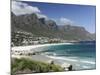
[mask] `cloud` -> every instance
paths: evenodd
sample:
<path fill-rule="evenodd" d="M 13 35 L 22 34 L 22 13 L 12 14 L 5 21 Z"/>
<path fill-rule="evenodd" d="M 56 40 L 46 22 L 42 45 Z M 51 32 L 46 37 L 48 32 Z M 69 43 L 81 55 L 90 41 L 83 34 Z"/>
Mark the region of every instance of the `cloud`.
<path fill-rule="evenodd" d="M 68 25 L 68 24 L 72 25 L 73 23 L 73 21 L 69 19 L 62 17 L 61 17 L 59 21 L 60 24 L 63 25 Z"/>
<path fill-rule="evenodd" d="M 43 18 L 47 19 L 49 18 L 45 15 L 40 13 L 36 13 L 36 14 L 38 17 L 39 18 Z"/>
<path fill-rule="evenodd" d="M 22 15 L 35 13 L 36 14 L 38 18 L 46 18 L 47 20 L 47 16 L 41 13 L 40 9 L 37 7 L 28 5 L 27 3 L 20 2 L 16 1 L 12 1 L 12 12 L 17 16 Z"/>
<path fill-rule="evenodd" d="M 22 15 L 27 14 L 38 13 L 42 12 L 36 7 L 34 7 L 22 2 L 12 1 L 12 12 L 16 15 Z"/>
<path fill-rule="evenodd" d="M 51 19 L 55 21 L 57 25 L 73 25 L 75 23 L 73 21 L 67 18 L 62 17 L 60 18 L 53 18 Z"/>

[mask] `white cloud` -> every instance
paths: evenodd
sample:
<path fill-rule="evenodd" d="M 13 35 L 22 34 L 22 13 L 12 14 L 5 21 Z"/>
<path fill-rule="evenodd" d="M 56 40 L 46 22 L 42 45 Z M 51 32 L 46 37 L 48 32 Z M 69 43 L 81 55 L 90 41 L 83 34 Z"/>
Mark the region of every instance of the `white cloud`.
<path fill-rule="evenodd" d="M 62 17 L 60 18 L 52 18 L 52 20 L 54 20 L 57 24 L 58 25 L 71 25 L 75 24 L 73 21 L 67 18 Z"/>
<path fill-rule="evenodd" d="M 42 14 L 41 10 L 37 7 L 35 6 L 31 6 L 26 3 L 21 2 L 17 1 L 12 1 L 12 12 L 17 16 L 22 15 L 35 13 L 36 14 L 38 18 L 45 18 L 47 21 L 48 17 L 46 15 Z M 74 23 L 70 20 L 66 18 L 62 17 L 58 20 L 55 20 L 58 25 L 64 25 L 71 24 Z"/>
<path fill-rule="evenodd" d="M 45 15 L 40 13 L 36 13 L 36 14 L 38 17 L 39 18 L 43 18 L 47 19 L 49 18 Z"/>
<path fill-rule="evenodd" d="M 20 16 L 18 15 L 30 14 L 35 13 L 38 17 L 39 18 L 46 18 L 47 20 L 47 16 L 43 14 L 41 14 L 41 12 L 39 8 L 34 6 L 31 6 L 26 3 L 16 1 L 12 1 L 12 11 L 15 15 Z"/>
<path fill-rule="evenodd" d="M 62 17 L 61 17 L 59 21 L 60 24 L 63 25 L 68 25 L 68 24 L 72 25 L 73 23 L 73 21 L 69 19 Z"/>
<path fill-rule="evenodd" d="M 22 15 L 27 14 L 38 13 L 42 12 L 36 7 L 34 7 L 22 2 L 12 1 L 12 12 L 16 15 Z"/>
<path fill-rule="evenodd" d="M 40 10 L 36 7 L 34 7 L 22 2 L 12 1 L 12 12 L 16 15 L 20 15 L 29 14 L 36 13 L 40 13 Z"/>

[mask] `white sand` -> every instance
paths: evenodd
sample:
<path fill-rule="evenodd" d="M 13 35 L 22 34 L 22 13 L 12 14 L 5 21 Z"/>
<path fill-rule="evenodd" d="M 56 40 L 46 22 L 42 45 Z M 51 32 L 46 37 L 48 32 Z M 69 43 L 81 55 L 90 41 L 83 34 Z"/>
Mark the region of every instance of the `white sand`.
<path fill-rule="evenodd" d="M 37 48 L 47 46 L 48 46 L 52 45 L 50 46 L 55 45 L 63 45 L 67 44 L 68 45 L 73 43 L 55 43 L 53 44 L 43 44 L 35 45 L 23 46 L 16 46 L 11 48 L 11 50 L 18 50 L 16 51 L 20 50 L 18 51 L 25 50 L 29 50 Z"/>
<path fill-rule="evenodd" d="M 59 65 L 63 65 L 63 63 L 65 63 L 69 65 L 69 63 L 63 61 L 62 63 L 61 60 L 52 58 L 45 55 L 38 55 L 28 56 L 16 55 L 12 55 L 12 57 L 16 58 L 20 58 L 25 57 L 26 58 L 30 58 L 37 61 L 48 62 L 51 60 L 53 60 L 55 64 Z M 34 50 L 34 51 L 39 49 L 34 49 L 36 48 L 48 46 L 59 45 L 68 45 L 73 43 L 55 43 L 53 44 L 46 44 L 36 45 L 24 46 L 20 46 L 12 47 L 11 49 L 16 51 L 17 49 L 17 51 L 26 50 Z"/>
<path fill-rule="evenodd" d="M 55 62 L 55 64 L 62 65 L 63 63 L 72 64 L 74 68 L 73 69 L 83 69 L 83 68 L 87 68 L 88 67 L 83 65 L 85 62 L 86 64 L 89 63 L 89 64 L 95 64 L 95 62 L 89 62 L 89 61 L 78 61 L 74 59 L 70 59 L 71 58 L 55 57 L 55 56 L 47 56 L 47 55 L 34 55 L 31 57 L 30 55 L 29 58 L 33 59 L 33 60 L 36 60 L 36 61 L 43 61 L 43 62 L 46 62 L 46 61 L 48 62 L 49 60 L 53 60 Z M 17 46 L 17 47 L 12 47 L 12 50 L 17 50 L 18 51 L 18 50 L 31 50 L 31 49 L 35 51 L 35 48 L 39 48 L 39 47 L 45 47 L 45 46 L 53 46 L 53 45 L 69 45 L 69 44 L 73 44 L 73 43 L 55 43 L 55 44 L 41 44 L 41 45 L 30 45 L 30 46 Z M 12 57 L 17 57 L 17 58 L 20 58 L 23 57 L 23 56 L 12 55 Z M 26 59 L 28 56 L 24 56 Z M 80 62 L 83 62 L 83 64 L 80 64 Z M 36 49 L 37 51 L 38 49 Z M 83 66 L 82 65 L 83 65 Z"/>

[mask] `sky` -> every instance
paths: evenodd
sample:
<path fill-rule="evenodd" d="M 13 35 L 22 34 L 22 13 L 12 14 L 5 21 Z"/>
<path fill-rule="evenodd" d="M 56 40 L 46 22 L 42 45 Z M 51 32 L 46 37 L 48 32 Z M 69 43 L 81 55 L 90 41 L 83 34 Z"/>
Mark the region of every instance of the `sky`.
<path fill-rule="evenodd" d="M 70 24 L 72 25 L 85 27 L 86 30 L 92 33 L 95 33 L 95 25 L 96 27 L 95 22 L 95 10 L 96 10 L 95 6 L 85 5 L 79 5 L 65 4 L 49 3 L 45 3 L 41 2 L 43 3 L 37 2 L 27 2 L 29 1 L 25 2 L 26 1 L 20 2 L 22 1 L 18 2 L 14 1 L 12 3 L 12 10 L 16 15 L 29 14 L 36 13 L 39 18 L 43 17 L 47 19 L 51 19 L 55 21 L 58 25 L 63 25 Z"/>

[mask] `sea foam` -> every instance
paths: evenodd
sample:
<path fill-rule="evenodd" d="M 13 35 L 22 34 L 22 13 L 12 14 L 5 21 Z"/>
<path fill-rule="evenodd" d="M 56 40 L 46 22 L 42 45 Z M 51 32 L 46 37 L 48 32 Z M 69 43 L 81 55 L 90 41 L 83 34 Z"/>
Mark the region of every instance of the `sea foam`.
<path fill-rule="evenodd" d="M 77 57 L 71 57 L 73 58 L 69 57 L 71 58 L 63 57 L 52 56 L 48 56 L 48 55 L 46 56 L 53 59 L 62 60 L 73 62 L 77 62 L 90 64 L 96 64 L 96 63 L 92 61 L 82 60 L 81 60 Z M 74 60 L 74 58 L 75 58 L 75 59 Z M 79 59 L 76 59 L 77 58 Z"/>

